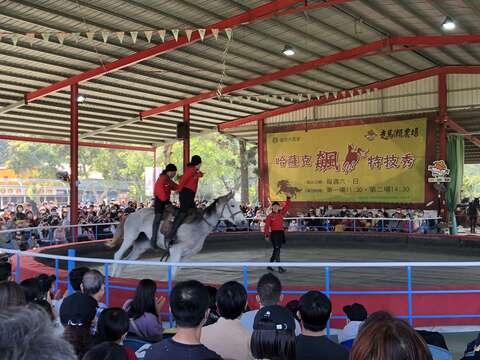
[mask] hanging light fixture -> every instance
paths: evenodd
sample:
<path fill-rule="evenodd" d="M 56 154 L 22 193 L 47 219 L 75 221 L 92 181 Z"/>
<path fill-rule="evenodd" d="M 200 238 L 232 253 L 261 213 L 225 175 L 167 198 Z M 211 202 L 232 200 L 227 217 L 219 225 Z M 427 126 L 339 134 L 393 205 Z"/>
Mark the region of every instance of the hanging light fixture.
<path fill-rule="evenodd" d="M 442 28 L 445 30 L 450 31 L 455 29 L 456 28 L 456 24 L 454 20 L 452 18 L 448 17 L 446 17 L 444 21 L 442 23 Z"/>
<path fill-rule="evenodd" d="M 295 49 L 290 45 L 285 45 L 283 51 L 282 49 L 282 53 L 286 56 L 291 56 L 295 55 Z"/>
<path fill-rule="evenodd" d="M 77 98 L 77 103 L 82 103 L 86 101 L 86 96 L 79 94 Z"/>

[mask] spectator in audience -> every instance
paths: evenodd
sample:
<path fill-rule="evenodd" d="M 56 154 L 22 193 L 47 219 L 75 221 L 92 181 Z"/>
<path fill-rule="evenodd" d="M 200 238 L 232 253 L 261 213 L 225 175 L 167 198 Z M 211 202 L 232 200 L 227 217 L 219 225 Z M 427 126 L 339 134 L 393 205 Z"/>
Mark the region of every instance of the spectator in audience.
<path fill-rule="evenodd" d="M 347 324 L 338 335 L 338 339 L 339 343 L 340 343 L 348 348 L 351 348 L 354 340 L 356 338 L 360 328 L 363 323 L 367 318 L 368 314 L 365 308 L 362 304 L 357 303 L 353 303 L 352 305 L 343 306 L 343 310 L 347 317 Z"/>
<path fill-rule="evenodd" d="M 296 338 L 296 360 L 302 360 L 317 359 L 318 354 L 322 354 L 322 359 L 327 360 L 347 360 L 349 357 L 349 351 L 344 347 L 335 343 L 328 338 L 325 331 L 326 327 L 331 315 L 331 303 L 328 297 L 318 291 L 309 291 L 301 297 L 299 305 L 299 315 L 301 322 L 302 330 L 302 334 Z"/>
<path fill-rule="evenodd" d="M 212 360 L 221 359 L 219 355 L 205 347 L 200 343 L 202 327 L 208 317 L 208 313 L 209 297 L 207 288 L 198 281 L 193 280 L 177 283 L 170 296 L 170 305 L 172 313 L 177 325 L 177 331 L 175 336 L 155 344 L 146 351 L 145 360 L 161 360 L 165 359 L 186 360 Z"/>
<path fill-rule="evenodd" d="M 41 299 L 48 300 L 50 301 L 54 296 L 55 288 L 55 284 L 56 276 L 54 275 L 40 274 L 37 278 L 40 290 L 40 295 Z"/>
<path fill-rule="evenodd" d="M 16 307 L 4 308 L 0 305 L 0 340 L 1 358 L 11 360 L 74 360 L 76 359 L 72 346 L 66 341 L 60 337 L 55 335 L 52 323 L 45 312 L 37 307 Z"/>
<path fill-rule="evenodd" d="M 0 310 L 10 306 L 17 306 L 24 305 L 27 303 L 24 291 L 21 286 L 13 282 L 4 282 L 0 284 Z"/>
<path fill-rule="evenodd" d="M 299 300 L 293 300 L 289 302 L 288 302 L 286 306 L 288 310 L 289 309 L 293 316 L 296 321 L 300 322 L 300 318 L 298 317 L 299 305 Z"/>
<path fill-rule="evenodd" d="M 222 285 L 218 291 L 216 297 L 216 302 L 220 317 L 216 323 L 202 328 L 201 343 L 218 354 L 224 359 L 239 360 L 252 359 L 249 347 L 252 333 L 243 326 L 240 321 L 240 317 L 245 310 L 247 305 L 247 293 L 244 287 L 236 281 L 231 281 Z"/>
<path fill-rule="evenodd" d="M 96 270 L 88 270 L 84 275 L 82 280 L 81 289 L 83 293 L 90 296 L 95 299 L 98 304 L 96 316 L 97 318 L 103 310 L 107 308 L 105 304 L 100 301 L 104 298 L 105 290 L 105 277 L 100 271 Z"/>
<path fill-rule="evenodd" d="M 432 356 L 426 344 L 420 336 L 405 322 L 399 319 L 394 318 L 385 312 L 378 314 L 373 314 L 369 317 L 361 328 L 357 338 L 353 345 L 350 360 L 388 359 L 389 360 L 432 360 Z"/>
<path fill-rule="evenodd" d="M 93 297 L 77 292 L 65 298 L 60 309 L 60 318 L 61 322 L 64 327 L 64 338 L 72 344 L 79 359 L 88 351 L 91 346 L 93 341 L 91 332 L 92 324 L 96 316 L 97 302 Z"/>
<path fill-rule="evenodd" d="M 209 310 L 210 310 L 208 319 L 204 326 L 208 326 L 213 324 L 217 322 L 220 316 L 219 316 L 216 303 L 217 288 L 213 286 L 206 286 L 209 293 L 209 297 L 210 301 L 209 306 Z"/>
<path fill-rule="evenodd" d="M 74 292 L 81 292 L 81 285 L 84 274 L 89 271 L 89 268 L 85 267 L 77 267 L 70 271 L 68 275 L 70 285 Z M 56 299 L 52 300 L 52 306 L 53 306 L 57 316 L 58 317 L 60 313 L 60 309 L 64 298 L 61 298 L 57 300 Z"/>
<path fill-rule="evenodd" d="M 23 280 L 20 284 L 20 285 L 24 291 L 27 302 L 34 302 L 34 301 L 42 299 L 42 296 L 40 288 L 40 284 L 38 278 L 31 278 Z"/>
<path fill-rule="evenodd" d="M 85 355 L 81 360 L 130 360 L 127 354 L 122 346 L 114 342 L 105 342 L 91 348 Z"/>
<path fill-rule="evenodd" d="M 12 268 L 10 263 L 8 262 L 0 262 L 0 283 L 11 281 L 12 281 Z"/>
<path fill-rule="evenodd" d="M 149 342 L 157 342 L 162 339 L 163 329 L 160 314 L 162 308 L 166 300 L 164 297 L 156 297 L 156 284 L 153 280 L 147 279 L 143 279 L 138 284 L 134 298 L 125 303 L 124 308 L 128 313 L 130 320 L 129 332 Z"/>
<path fill-rule="evenodd" d="M 250 346 L 252 354 L 255 359 L 284 360 L 291 360 L 295 359 L 295 321 L 290 311 L 282 306 L 276 305 L 270 305 L 259 310 L 255 317 L 253 328 L 254 330 L 251 339 Z M 318 358 L 319 354 L 315 354 L 315 358 Z"/>
<path fill-rule="evenodd" d="M 283 300 L 282 290 L 282 286 L 280 280 L 274 275 L 270 273 L 267 273 L 260 278 L 257 284 L 257 291 L 256 300 L 260 307 L 280 304 Z M 259 310 L 253 310 L 243 314 L 241 318 L 241 322 L 243 326 L 252 331 L 255 317 Z M 298 335 L 300 334 L 300 324 L 295 321 L 295 334 Z"/>
<path fill-rule="evenodd" d="M 128 314 L 123 309 L 117 308 L 110 308 L 104 310 L 99 317 L 97 325 L 97 329 L 94 340 L 95 344 L 100 344 L 104 342 L 113 342 L 119 345 L 123 345 L 123 342 L 128 332 L 129 326 L 129 321 Z M 129 348 L 123 347 L 124 352 L 127 354 L 128 360 L 136 360 L 137 358 L 134 352 Z"/>
<path fill-rule="evenodd" d="M 415 330 L 420 335 L 427 345 L 428 349 L 429 349 L 432 356 L 435 360 L 452 360 L 453 358 L 447 346 L 445 339 L 441 333 L 433 331 L 423 330 Z M 478 346 L 476 344 L 475 348 Z"/>
<path fill-rule="evenodd" d="M 55 322 L 56 318 L 56 314 L 51 304 L 47 300 L 41 299 L 33 302 L 33 304 L 37 305 L 38 306 L 44 310 L 51 320 L 53 322 Z"/>

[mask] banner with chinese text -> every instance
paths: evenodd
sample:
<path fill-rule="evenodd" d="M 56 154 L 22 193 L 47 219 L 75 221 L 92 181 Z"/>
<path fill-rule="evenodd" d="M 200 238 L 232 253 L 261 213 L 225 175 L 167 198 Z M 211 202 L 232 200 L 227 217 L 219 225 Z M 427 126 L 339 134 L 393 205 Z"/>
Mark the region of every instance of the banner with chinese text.
<path fill-rule="evenodd" d="M 283 200 L 288 193 L 296 201 L 399 203 L 421 203 L 425 201 L 425 164 L 427 133 L 427 119 L 408 120 L 385 122 L 348 126 L 295 131 L 267 134 L 268 176 L 270 200 Z"/>

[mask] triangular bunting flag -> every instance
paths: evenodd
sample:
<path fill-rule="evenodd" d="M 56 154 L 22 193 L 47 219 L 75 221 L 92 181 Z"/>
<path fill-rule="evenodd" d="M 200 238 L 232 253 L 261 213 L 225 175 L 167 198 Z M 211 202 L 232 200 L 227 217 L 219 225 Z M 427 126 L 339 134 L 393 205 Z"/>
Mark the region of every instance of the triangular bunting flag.
<path fill-rule="evenodd" d="M 49 41 L 50 33 L 41 33 L 41 36 L 43 40 L 47 42 Z"/>
<path fill-rule="evenodd" d="M 86 32 L 86 35 L 89 40 L 93 40 L 95 35 L 95 32 Z"/>
<path fill-rule="evenodd" d="M 190 43 L 191 39 L 191 38 L 193 31 L 192 29 L 185 29 L 185 33 L 187 38 Z"/>
<path fill-rule="evenodd" d="M 18 34 L 11 34 L 12 44 L 15 46 L 17 46 L 18 38 Z"/>
<path fill-rule="evenodd" d="M 132 31 L 131 30 L 130 35 L 132 39 L 133 44 L 135 44 L 137 40 L 138 35 L 138 31 Z"/>
<path fill-rule="evenodd" d="M 26 33 L 26 36 L 30 45 L 31 47 L 35 38 L 35 33 Z"/>
<path fill-rule="evenodd" d="M 316 95 L 315 93 L 315 97 L 318 101 L 319 100 L 321 96 L 319 96 L 321 95 L 317 93 Z"/>
<path fill-rule="evenodd" d="M 233 104 L 233 97 L 230 96 L 229 98 L 230 104 Z"/>
<path fill-rule="evenodd" d="M 206 30 L 207 29 L 197 29 L 198 32 L 200 37 L 201 41 L 204 41 Z"/>
<path fill-rule="evenodd" d="M 123 42 L 125 33 L 123 32 L 116 32 L 116 35 L 121 45 Z"/>
<path fill-rule="evenodd" d="M 152 38 L 153 31 L 149 30 L 145 31 L 144 32 L 144 33 L 148 43 L 150 43 Z"/>
<path fill-rule="evenodd" d="M 56 36 L 60 44 L 63 45 L 65 37 L 65 33 L 61 32 L 57 33 L 56 32 Z"/>
<path fill-rule="evenodd" d="M 232 28 L 225 28 L 224 30 L 229 41 L 230 39 L 231 41 L 233 33 Z"/>
<path fill-rule="evenodd" d="M 298 101 L 301 102 L 303 98 L 303 95 L 302 94 L 298 94 Z"/>
<path fill-rule="evenodd" d="M 249 101 L 251 100 L 251 96 L 246 96 L 246 100 Z"/>
<path fill-rule="evenodd" d="M 165 29 L 161 29 L 163 30 L 159 30 L 158 33 L 163 43 L 165 41 L 166 31 Z"/>
<path fill-rule="evenodd" d="M 178 41 L 179 29 L 172 29 L 171 31 L 174 37 L 175 41 Z"/>
<path fill-rule="evenodd" d="M 219 29 L 213 28 L 212 28 L 211 31 L 216 41 L 217 39 L 218 41 Z"/>
<path fill-rule="evenodd" d="M 110 32 L 106 31 L 102 31 L 101 34 L 102 34 L 102 38 L 104 43 L 107 43 L 109 35 L 110 35 Z"/>
<path fill-rule="evenodd" d="M 264 98 L 267 103 L 271 102 L 270 101 L 270 96 L 268 95 L 266 95 L 265 98 Z"/>
<path fill-rule="evenodd" d="M 285 101 L 285 97 L 283 96 L 281 96 L 281 100 L 282 102 Z"/>
<path fill-rule="evenodd" d="M 80 32 L 76 32 L 71 34 L 73 35 L 73 36 L 76 43 L 78 43 L 78 42 L 80 38 L 81 33 Z"/>
<path fill-rule="evenodd" d="M 311 94 L 307 94 L 307 100 L 310 101 L 312 96 Z"/>

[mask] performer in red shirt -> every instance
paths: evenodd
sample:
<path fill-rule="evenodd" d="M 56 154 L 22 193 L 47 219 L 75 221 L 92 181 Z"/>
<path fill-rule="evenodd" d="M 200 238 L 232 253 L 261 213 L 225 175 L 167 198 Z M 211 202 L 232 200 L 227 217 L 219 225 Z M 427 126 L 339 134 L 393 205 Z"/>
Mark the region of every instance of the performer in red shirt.
<path fill-rule="evenodd" d="M 155 215 L 153 223 L 152 232 L 151 243 L 153 248 L 157 249 L 158 247 L 157 243 L 158 231 L 163 215 L 164 210 L 167 205 L 171 204 L 170 199 L 171 194 L 172 190 L 177 190 L 178 186 L 172 179 L 176 176 L 177 168 L 174 164 L 168 164 L 165 169 L 158 178 L 155 184 L 154 191 L 154 201 Z"/>
<path fill-rule="evenodd" d="M 204 175 L 200 170 L 202 160 L 200 156 L 194 155 L 191 160 L 187 165 L 179 183 L 178 187 L 180 206 L 179 212 L 175 218 L 171 231 L 168 237 L 168 241 L 171 242 L 174 238 L 177 230 L 187 216 L 190 209 L 196 209 L 195 198 L 199 180 Z"/>
<path fill-rule="evenodd" d="M 273 252 L 271 257 L 270 262 L 280 262 L 280 253 L 282 245 L 285 243 L 284 221 L 284 217 L 287 213 L 290 206 L 290 197 L 287 197 L 287 201 L 282 209 L 277 201 L 272 203 L 272 211 L 267 217 L 265 221 L 265 227 L 264 231 L 266 240 L 270 239 L 273 248 Z M 283 267 L 279 267 L 279 272 L 283 274 L 286 270 Z M 268 270 L 273 271 L 273 267 L 268 267 Z"/>

